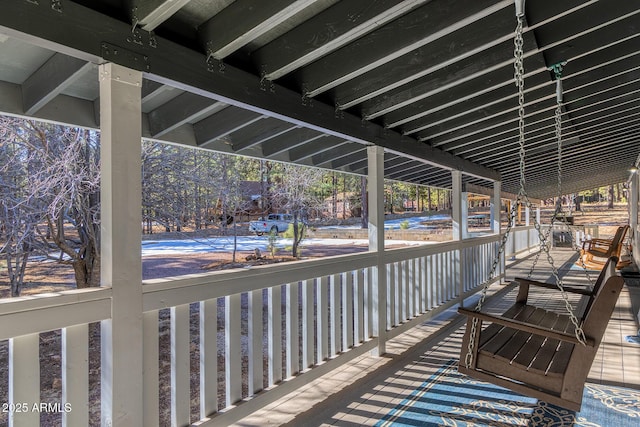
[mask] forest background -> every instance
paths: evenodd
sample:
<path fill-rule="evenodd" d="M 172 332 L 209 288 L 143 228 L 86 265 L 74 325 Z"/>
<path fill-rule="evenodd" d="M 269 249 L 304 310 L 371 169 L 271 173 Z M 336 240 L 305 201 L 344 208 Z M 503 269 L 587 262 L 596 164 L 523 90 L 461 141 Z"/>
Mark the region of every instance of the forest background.
<path fill-rule="evenodd" d="M 95 131 L 9 117 L 0 117 L 0 283 L 7 283 L 11 296 L 20 296 L 29 264 L 53 259 L 59 263 L 71 266 L 77 289 L 100 285 L 100 163 L 99 134 Z M 247 231 L 237 225 L 273 212 L 288 212 L 304 223 L 359 217 L 363 228 L 367 226 L 366 177 L 153 142 L 142 141 L 142 215 L 141 234 L 200 232 L 205 235 L 236 235 Z M 397 182 L 385 182 L 385 213 L 446 211 L 451 207 L 450 190 Z M 580 203 L 606 201 L 609 208 L 625 200 L 626 193 L 622 183 L 563 197 L 565 203 L 580 211 Z M 302 231 L 295 230 L 294 241 L 302 239 Z"/>

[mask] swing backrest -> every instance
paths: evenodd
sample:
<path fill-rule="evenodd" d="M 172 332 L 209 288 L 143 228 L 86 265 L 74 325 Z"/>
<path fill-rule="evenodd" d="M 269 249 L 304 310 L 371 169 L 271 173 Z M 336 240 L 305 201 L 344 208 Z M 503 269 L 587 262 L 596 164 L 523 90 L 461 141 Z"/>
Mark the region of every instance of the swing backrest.
<path fill-rule="evenodd" d="M 611 246 L 613 250 L 612 255 L 618 257 L 620 256 L 621 251 L 625 237 L 629 228 L 629 225 L 624 225 L 626 226 L 621 227 L 615 235 L 612 241 Z"/>
<path fill-rule="evenodd" d="M 583 323 L 589 315 L 592 308 L 593 303 L 598 295 L 601 291 L 604 284 L 612 277 L 616 276 L 616 265 L 618 261 L 618 257 L 612 256 L 607 261 L 603 269 L 601 270 L 592 290 L 591 296 L 589 297 L 583 313 Z"/>

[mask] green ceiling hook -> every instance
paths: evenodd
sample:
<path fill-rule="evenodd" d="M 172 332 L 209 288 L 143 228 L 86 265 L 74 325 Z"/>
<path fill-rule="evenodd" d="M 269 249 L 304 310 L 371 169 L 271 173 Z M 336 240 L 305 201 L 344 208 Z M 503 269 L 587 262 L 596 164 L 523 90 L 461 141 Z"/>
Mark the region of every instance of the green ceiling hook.
<path fill-rule="evenodd" d="M 552 77 L 556 80 L 556 87 L 557 103 L 561 103 L 563 98 L 562 79 L 562 72 L 564 67 L 567 63 L 567 61 L 562 61 L 548 67 L 548 70 L 552 73 Z"/>
<path fill-rule="evenodd" d="M 548 69 L 552 74 L 555 80 L 560 80 L 562 77 L 562 72 L 564 67 L 567 63 L 567 61 L 562 61 L 548 67 Z"/>

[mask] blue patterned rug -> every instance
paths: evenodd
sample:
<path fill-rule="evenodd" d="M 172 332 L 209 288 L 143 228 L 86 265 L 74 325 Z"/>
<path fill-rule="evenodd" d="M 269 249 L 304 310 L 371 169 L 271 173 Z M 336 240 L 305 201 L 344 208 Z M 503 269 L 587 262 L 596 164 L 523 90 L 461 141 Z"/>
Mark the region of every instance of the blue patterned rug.
<path fill-rule="evenodd" d="M 561 426 L 617 427 L 640 425 L 640 391 L 617 387 L 586 383 L 581 411 L 577 413 L 531 398 L 523 396 L 498 386 L 474 380 L 457 372 L 456 360 L 451 360 L 376 424 L 377 427 L 390 426 Z"/>

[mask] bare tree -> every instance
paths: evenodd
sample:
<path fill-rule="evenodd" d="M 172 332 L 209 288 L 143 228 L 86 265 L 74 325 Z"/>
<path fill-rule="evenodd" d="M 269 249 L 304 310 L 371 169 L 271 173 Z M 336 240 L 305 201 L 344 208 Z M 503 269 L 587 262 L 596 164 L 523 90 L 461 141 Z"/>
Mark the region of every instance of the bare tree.
<path fill-rule="evenodd" d="M 0 253 L 5 262 L 8 275 L 11 297 L 19 296 L 23 287 L 26 268 L 30 256 L 35 250 L 37 241 L 35 231 L 36 224 L 42 216 L 36 201 L 27 197 L 29 187 L 28 178 L 28 169 L 33 153 L 25 149 L 25 146 L 12 127 L 14 118 L 0 118 Z"/>
<path fill-rule="evenodd" d="M 49 235 L 53 242 L 66 256 L 62 262 L 70 263 L 73 267 L 77 288 L 99 286 L 100 282 L 100 201 L 100 185 L 98 135 L 95 131 L 32 122 L 28 122 L 25 128 L 31 135 L 31 146 L 38 151 L 40 160 L 44 168 L 30 178 L 32 192 L 31 197 L 38 197 L 48 202 L 45 217 L 48 230 L 44 233 L 38 226 L 39 234 L 44 241 Z"/>
<path fill-rule="evenodd" d="M 3 127 L 6 134 L 14 143 L 15 154 L 24 165 L 21 171 L 14 168 L 11 178 L 22 183 L 22 187 L 9 187 L 10 194 L 3 197 L 5 204 L 5 230 L 12 230 L 12 236 L 4 240 L 16 251 L 18 247 L 16 237 L 21 236 L 22 251 L 32 252 L 36 246 L 31 236 L 37 235 L 43 252 L 48 255 L 52 248 L 51 243 L 64 254 L 59 260 L 73 266 L 77 287 L 99 286 L 100 259 L 99 248 L 99 161 L 98 138 L 95 132 L 87 130 L 12 118 L 3 118 Z M 20 226 L 11 228 L 12 221 L 20 221 Z M 13 199 L 13 206 L 6 205 Z"/>
<path fill-rule="evenodd" d="M 278 182 L 274 186 L 274 193 L 280 205 L 286 208 L 293 216 L 293 235 L 292 254 L 295 258 L 300 256 L 299 246 L 305 235 L 305 227 L 306 213 L 311 209 L 315 209 L 319 207 L 322 201 L 322 194 L 318 187 L 322 182 L 323 172 L 318 169 L 296 166 L 286 166 Z"/>

